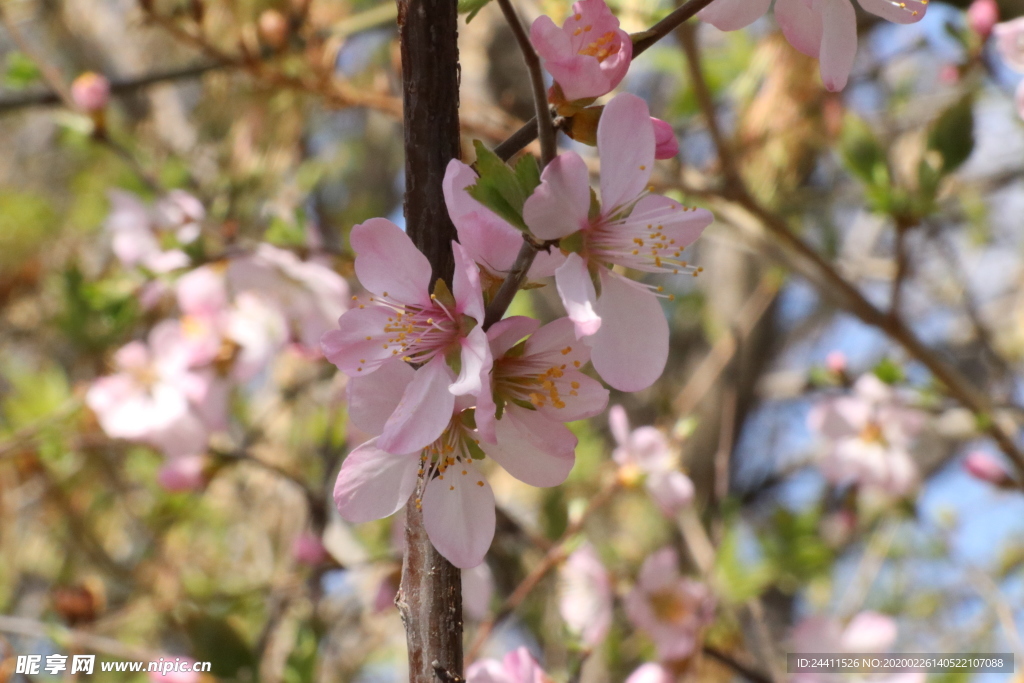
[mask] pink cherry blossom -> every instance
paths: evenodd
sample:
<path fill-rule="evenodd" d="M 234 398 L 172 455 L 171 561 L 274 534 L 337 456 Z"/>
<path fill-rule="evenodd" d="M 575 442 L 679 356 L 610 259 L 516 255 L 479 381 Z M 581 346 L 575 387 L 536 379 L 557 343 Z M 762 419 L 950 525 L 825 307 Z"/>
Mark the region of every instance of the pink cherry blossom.
<path fill-rule="evenodd" d="M 304 532 L 295 538 L 291 547 L 291 553 L 294 560 L 300 564 L 311 566 L 316 566 L 322 563 L 330 557 L 319 536 L 309 532 Z"/>
<path fill-rule="evenodd" d="M 619 22 L 603 0 L 581 0 L 573 4 L 573 13 L 560 28 L 546 15 L 539 16 L 531 26 L 530 38 L 547 71 L 552 75 L 567 101 L 596 98 L 613 90 L 627 73 L 632 56 L 632 44 L 629 34 L 619 28 Z"/>
<path fill-rule="evenodd" d="M 129 343 L 115 354 L 116 373 L 96 380 L 86 394 L 86 404 L 95 412 L 101 426 L 108 436 L 145 443 L 159 449 L 169 457 L 194 455 L 205 450 L 208 433 L 207 426 L 198 414 L 197 407 L 208 399 L 213 381 L 211 374 L 190 370 L 187 361 L 187 353 L 183 351 L 182 336 L 177 321 L 164 321 L 151 332 L 148 345 L 138 341 Z"/>
<path fill-rule="evenodd" d="M 566 475 L 573 464 L 576 439 L 563 423 L 592 417 L 605 409 L 609 393 L 600 383 L 580 371 L 589 360 L 589 348 L 575 340 L 573 323 L 566 317 L 539 328 L 539 322 L 528 317 L 516 316 L 499 321 L 487 333 L 493 360 L 492 372 L 477 394 L 476 426 L 483 439 L 490 443 L 494 458 L 512 474 L 528 482 L 529 473 L 516 471 L 527 462 L 515 454 L 522 451 L 546 451 L 563 462 Z"/>
<path fill-rule="evenodd" d="M 205 218 L 206 214 L 204 206 L 196 197 L 180 189 L 173 189 L 155 205 L 155 216 L 158 226 L 165 229 L 174 231 L 179 241 L 184 244 L 192 242 L 199 236 L 201 229 L 201 223 Z"/>
<path fill-rule="evenodd" d="M 800 52 L 819 59 L 821 76 L 827 90 L 836 91 L 844 89 L 853 65 L 857 47 L 856 16 L 851 0 L 777 0 L 775 4 L 775 19 L 789 43 Z M 738 30 L 754 22 L 768 11 L 772 0 L 716 0 L 697 14 L 700 18 L 725 31 Z M 929 0 L 907 0 L 903 3 L 889 0 L 857 0 L 863 9 L 892 22 L 906 24 L 918 22 L 924 15 Z"/>
<path fill-rule="evenodd" d="M 186 455 L 168 458 L 157 474 L 157 482 L 160 487 L 170 492 L 200 491 L 205 487 L 206 483 L 205 471 L 206 467 L 206 458 L 201 455 Z"/>
<path fill-rule="evenodd" d="M 661 160 L 674 158 L 679 154 L 679 144 L 674 129 L 666 122 L 651 116 L 651 122 L 654 127 L 655 141 L 655 158 Z"/>
<path fill-rule="evenodd" d="M 595 369 L 615 389 L 634 392 L 648 387 L 660 376 L 668 356 L 668 326 L 658 300 L 663 287 L 638 283 L 610 270 L 614 265 L 652 273 L 696 272 L 681 259 L 682 250 L 697 239 L 713 218 L 705 209 L 689 210 L 669 198 L 648 193 L 647 187 L 654 161 L 655 137 L 646 102 L 628 92 L 615 97 L 604 109 L 598 127 L 598 148 L 602 164 L 600 187 L 602 207 L 595 217 L 590 218 L 590 191 L 588 168 L 580 156 L 570 151 L 555 158 L 544 170 L 541 183 L 524 205 L 523 217 L 535 236 L 544 240 L 555 240 L 579 233 L 582 239 L 555 273 L 557 289 L 568 314 L 576 325 L 577 338 L 588 337 Z"/>
<path fill-rule="evenodd" d="M 522 233 L 471 196 L 467 189 L 478 181 L 478 177 L 471 167 L 456 159 L 449 162 L 443 182 L 443 191 L 450 217 L 457 230 L 459 242 L 473 261 L 479 265 L 485 285 L 505 279 L 512 267 L 523 241 Z M 538 253 L 529 272 L 530 278 L 538 278 L 552 275 L 557 267 L 564 262 L 564 256 L 555 249 L 550 252 L 542 251 Z"/>
<path fill-rule="evenodd" d="M 854 385 L 852 395 L 829 398 L 812 408 L 807 420 L 810 428 L 824 437 L 829 443 L 820 465 L 823 475 L 834 484 L 856 484 L 880 490 L 894 496 L 905 496 L 915 488 L 917 483 L 917 469 L 909 451 L 911 443 L 923 426 L 925 418 L 921 412 L 907 407 L 894 391 L 872 374 L 861 376 Z"/>
<path fill-rule="evenodd" d="M 85 112 L 90 113 L 101 111 L 107 106 L 110 96 L 110 83 L 104 76 L 91 72 L 85 72 L 76 77 L 71 85 L 71 97 L 76 107 Z"/>
<path fill-rule="evenodd" d="M 974 478 L 994 485 L 1001 488 L 1008 488 L 1013 487 L 1015 483 L 1002 463 L 990 454 L 983 451 L 973 451 L 966 456 L 963 461 L 963 467 Z"/>
<path fill-rule="evenodd" d="M 834 350 L 826 355 L 825 364 L 829 371 L 838 374 L 845 372 L 847 365 L 847 357 L 842 351 Z"/>
<path fill-rule="evenodd" d="M 357 523 L 386 517 L 401 509 L 412 495 L 422 508 L 426 533 L 437 550 L 459 568 L 478 566 L 489 547 L 495 530 L 494 494 L 475 461 L 489 456 L 524 483 L 537 486 L 554 486 L 563 482 L 573 465 L 576 436 L 556 430 L 565 426 L 553 421 L 520 424 L 507 415 L 498 421 L 498 444 L 488 443 L 473 428 L 472 397 L 455 397 L 446 389 L 455 377 L 442 356 L 436 356 L 418 371 L 395 358 L 381 363 L 371 375 L 353 377 L 348 386 L 350 422 L 367 434 L 381 434 L 390 428 L 397 414 L 407 421 L 410 438 L 401 437 L 398 442 L 423 444 L 405 451 L 381 446 L 385 436 L 374 437 L 347 455 L 334 488 L 334 501 L 343 519 Z M 431 433 L 441 403 L 448 409 L 445 421 L 435 437 L 424 443 L 425 434 Z M 420 379 L 426 372 L 432 378 L 425 382 Z"/>
<path fill-rule="evenodd" d="M 185 253 L 178 249 L 165 250 L 158 239 L 150 209 L 133 194 L 119 190 L 110 190 L 108 194 L 111 205 L 111 211 L 105 222 L 105 231 L 111 237 L 113 253 L 124 265 L 130 267 L 141 266 L 155 273 L 164 273 L 185 267 L 190 263 Z"/>
<path fill-rule="evenodd" d="M 647 633 L 655 643 L 659 659 L 663 661 L 674 661 L 689 657 L 700 644 L 700 632 L 714 621 L 715 599 L 704 584 L 680 575 L 678 569 L 678 556 L 673 548 L 663 548 L 648 557 L 642 565 L 636 585 L 625 601 L 625 609 L 628 617 L 637 628 Z"/>
<path fill-rule="evenodd" d="M 342 316 L 336 329 L 323 335 L 322 346 L 327 359 L 352 378 L 371 374 L 392 358 L 423 365 L 407 387 L 407 392 L 380 433 L 379 447 L 393 453 L 407 453 L 419 450 L 440 437 L 450 419 L 456 395 L 479 394 L 491 369 L 492 360 L 486 334 L 479 323 L 483 321 L 484 309 L 478 269 L 461 245 L 453 242 L 456 265 L 452 301 L 429 293 L 431 270 L 429 263 L 405 233 L 387 219 L 373 219 L 352 229 L 351 242 L 356 253 L 355 270 L 362 284 L 373 296 Z M 460 376 L 449 381 L 448 354 L 456 354 L 460 361 Z"/>
<path fill-rule="evenodd" d="M 502 661 L 487 659 L 475 662 L 466 669 L 466 683 L 552 683 L 551 680 L 525 647 L 521 647 L 506 654 Z"/>
<path fill-rule="evenodd" d="M 581 639 L 583 644 L 590 648 L 597 647 L 606 637 L 611 626 L 613 615 L 613 597 L 610 577 L 593 546 L 588 543 L 575 550 L 568 558 L 560 571 L 560 583 L 559 610 L 570 631 Z"/>
<path fill-rule="evenodd" d="M 845 626 L 836 619 L 819 616 L 805 618 L 793 629 L 792 640 L 793 652 L 801 654 L 826 653 L 881 653 L 889 651 L 896 642 L 897 632 L 896 620 L 874 611 L 862 611 L 853 617 Z M 926 678 L 925 673 L 900 673 L 870 678 L 878 683 L 923 683 Z M 844 678 L 833 674 L 824 674 L 804 672 L 792 675 L 792 683 L 823 683 Z"/>
<path fill-rule="evenodd" d="M 691 504 L 695 493 L 693 483 L 677 466 L 677 455 L 662 432 L 651 426 L 643 426 L 631 431 L 628 418 L 622 406 L 616 405 L 609 410 L 609 422 L 612 434 L 619 446 L 613 451 L 613 458 L 620 467 L 620 476 L 628 482 L 644 476 L 647 490 L 666 517 L 673 517 L 682 509 Z"/>
<path fill-rule="evenodd" d="M 232 260 L 228 268 L 227 277 L 232 289 L 237 292 L 247 291 L 260 296 L 266 302 L 277 308 L 285 317 L 294 337 L 305 351 L 319 352 L 322 335 L 334 327 L 339 316 L 346 312 L 349 290 L 345 279 L 329 268 L 319 263 L 301 260 L 293 253 L 262 242 L 252 254 Z"/>
<path fill-rule="evenodd" d="M 645 663 L 639 667 L 627 678 L 625 683 L 675 683 L 675 677 L 664 667 L 656 663 Z"/>

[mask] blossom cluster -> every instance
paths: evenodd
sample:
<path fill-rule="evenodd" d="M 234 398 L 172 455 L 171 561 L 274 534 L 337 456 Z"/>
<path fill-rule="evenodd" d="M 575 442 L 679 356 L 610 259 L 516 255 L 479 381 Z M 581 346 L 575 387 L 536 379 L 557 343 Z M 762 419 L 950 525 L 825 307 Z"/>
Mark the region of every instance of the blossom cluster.
<path fill-rule="evenodd" d="M 168 490 L 189 490 L 203 487 L 209 465 L 206 456 L 211 435 L 228 430 L 231 392 L 259 381 L 276 355 L 287 348 L 304 357 L 319 357 L 319 338 L 345 310 L 348 288 L 346 281 L 326 264 L 301 260 L 292 253 L 266 243 L 209 263 L 195 263 L 185 250 L 200 237 L 206 214 L 200 201 L 183 191 L 172 191 L 152 207 L 128 192 L 111 192 L 112 209 L 104 227 L 115 256 L 126 269 L 139 275 L 138 299 L 142 307 L 160 316 L 146 337 L 126 344 L 113 355 L 113 372 L 94 381 L 85 398 L 108 436 L 151 446 L 167 457 L 158 480 Z"/>

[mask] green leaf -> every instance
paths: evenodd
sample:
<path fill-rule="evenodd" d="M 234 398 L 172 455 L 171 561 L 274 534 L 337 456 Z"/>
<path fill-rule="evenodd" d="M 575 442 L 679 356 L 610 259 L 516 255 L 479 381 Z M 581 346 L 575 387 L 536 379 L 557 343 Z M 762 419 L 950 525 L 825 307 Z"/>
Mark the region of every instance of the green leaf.
<path fill-rule="evenodd" d="M 479 141 L 473 141 L 477 154 L 476 170 L 479 176 L 477 183 L 467 189 L 469 194 L 511 224 L 524 232 L 528 229 L 522 217 L 523 204 L 535 186 L 524 189 L 521 178 L 528 182 L 532 182 L 532 175 L 528 167 L 514 171 L 495 154 Z"/>
<path fill-rule="evenodd" d="M 541 181 L 540 170 L 536 158 L 531 154 L 524 154 L 519 160 L 515 167 L 515 175 L 520 187 L 524 191 L 525 195 L 524 201 L 530 196 Z"/>
<path fill-rule="evenodd" d="M 845 119 L 842 131 L 840 148 L 843 159 L 848 169 L 868 185 L 879 185 L 888 180 L 888 172 L 885 151 L 866 122 L 852 114 L 848 114 Z"/>
<path fill-rule="evenodd" d="M 881 360 L 876 366 L 873 371 L 876 377 L 887 384 L 897 384 L 905 380 L 905 374 L 902 368 L 890 358 L 886 357 Z"/>
<path fill-rule="evenodd" d="M 941 169 L 942 173 L 950 173 L 964 163 L 972 153 L 975 144 L 974 135 L 973 97 L 967 95 L 942 112 L 933 124 L 928 136 L 927 149 L 938 152 L 943 161 Z"/>
<path fill-rule="evenodd" d="M 5 66 L 3 82 L 7 87 L 14 89 L 23 89 L 35 83 L 41 79 L 41 72 L 33 61 L 23 53 L 15 51 L 8 54 Z"/>
<path fill-rule="evenodd" d="M 468 23 L 475 17 L 478 12 L 490 2 L 490 0 L 458 0 L 458 13 L 467 13 L 466 22 Z"/>

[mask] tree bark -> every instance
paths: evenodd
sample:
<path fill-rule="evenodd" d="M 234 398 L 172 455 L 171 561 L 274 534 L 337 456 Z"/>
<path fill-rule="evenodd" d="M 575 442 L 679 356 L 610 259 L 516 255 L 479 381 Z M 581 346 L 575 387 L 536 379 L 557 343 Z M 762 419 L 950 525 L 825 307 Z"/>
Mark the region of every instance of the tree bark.
<path fill-rule="evenodd" d="M 403 80 L 406 193 L 405 212 L 408 235 L 430 261 L 434 277 L 451 283 L 454 266 L 451 243 L 457 237 L 443 199 L 442 182 L 449 161 L 460 156 L 458 105 L 459 70 L 457 36 L 457 0 L 398 0 Z M 437 679 L 435 668 L 460 676 L 462 672 L 462 622 L 461 573 L 431 545 L 423 526 L 422 512 L 417 504 L 424 481 L 407 506 L 406 545 L 401 586 L 396 599 L 407 633 L 410 683 L 431 683 Z"/>

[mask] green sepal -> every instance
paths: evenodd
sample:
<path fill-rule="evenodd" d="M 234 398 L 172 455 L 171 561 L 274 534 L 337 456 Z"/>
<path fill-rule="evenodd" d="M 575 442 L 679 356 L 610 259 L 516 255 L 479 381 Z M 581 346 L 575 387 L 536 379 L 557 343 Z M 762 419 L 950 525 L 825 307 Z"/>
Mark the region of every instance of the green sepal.
<path fill-rule="evenodd" d="M 475 417 L 475 409 L 466 409 L 460 415 L 460 420 L 465 427 L 475 430 L 477 427 Z"/>
<path fill-rule="evenodd" d="M 454 296 L 445 281 L 439 278 L 436 282 L 433 291 L 433 295 L 440 304 L 451 310 L 453 310 L 456 304 L 456 300 Z"/>
<path fill-rule="evenodd" d="M 597 196 L 597 193 L 592 186 L 590 189 L 590 202 L 588 214 L 588 219 L 590 222 L 594 222 L 600 217 L 601 211 L 601 206 Z"/>
<path fill-rule="evenodd" d="M 522 408 L 535 411 L 537 407 L 528 401 L 521 399 L 517 399 L 513 398 L 508 401 Z"/>
<path fill-rule="evenodd" d="M 582 252 L 584 244 L 584 237 L 582 231 L 578 231 L 560 240 L 559 244 L 559 248 L 564 251 L 570 253 L 578 253 Z"/>
<path fill-rule="evenodd" d="M 465 442 L 467 449 L 474 460 L 481 460 L 485 459 L 486 455 L 475 440 L 467 438 Z"/>
<path fill-rule="evenodd" d="M 516 358 L 520 357 L 524 354 L 527 341 L 528 340 L 524 339 L 505 352 L 504 357 L 507 358 Z"/>

